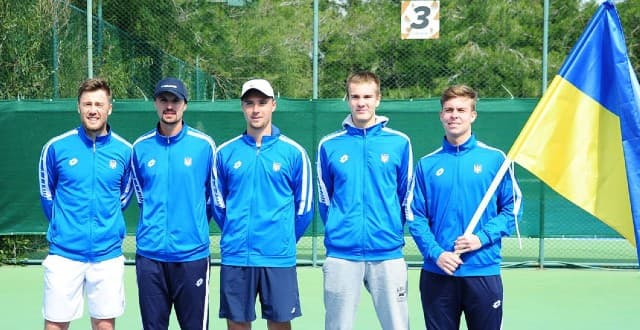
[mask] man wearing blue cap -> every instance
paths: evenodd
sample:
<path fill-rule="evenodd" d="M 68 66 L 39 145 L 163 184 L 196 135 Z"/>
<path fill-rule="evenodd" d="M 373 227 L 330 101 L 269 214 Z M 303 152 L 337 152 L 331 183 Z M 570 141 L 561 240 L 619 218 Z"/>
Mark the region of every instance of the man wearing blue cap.
<path fill-rule="evenodd" d="M 209 257 L 209 226 L 212 189 L 212 171 L 215 143 L 211 137 L 187 125 L 183 120 L 183 115 L 187 108 L 188 94 L 183 82 L 175 78 L 164 78 L 157 83 L 154 94 L 154 103 L 159 119 L 157 126 L 137 139 L 133 146 L 133 173 L 135 190 L 140 208 L 140 215 L 136 235 L 136 269 L 140 310 L 144 329 L 168 329 L 170 313 L 173 305 L 181 329 L 208 329 Z"/>

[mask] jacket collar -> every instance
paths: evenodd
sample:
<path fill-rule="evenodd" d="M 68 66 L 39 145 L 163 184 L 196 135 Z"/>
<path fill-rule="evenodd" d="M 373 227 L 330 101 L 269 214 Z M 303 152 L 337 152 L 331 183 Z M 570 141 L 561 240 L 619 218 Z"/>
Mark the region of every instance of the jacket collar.
<path fill-rule="evenodd" d="M 271 135 L 266 135 L 262 137 L 262 143 L 261 148 L 265 148 L 271 145 L 277 141 L 281 133 L 279 128 L 274 125 L 271 125 Z M 251 136 L 247 134 L 246 129 L 242 136 L 243 141 L 248 144 L 252 146 L 256 146 L 256 142 L 254 138 Z"/>
<path fill-rule="evenodd" d="M 107 123 L 107 134 L 102 136 L 97 136 L 95 140 L 95 146 L 98 147 L 106 144 L 110 141 L 111 137 L 111 129 L 109 125 Z M 77 128 L 78 134 L 82 141 L 88 146 L 92 146 L 94 145 L 94 141 L 89 137 L 84 127 L 82 125 Z"/>
<path fill-rule="evenodd" d="M 470 137 L 463 143 L 459 145 L 453 145 L 449 143 L 445 136 L 443 139 L 442 147 L 446 152 L 455 153 L 460 153 L 465 152 L 473 148 L 477 145 L 477 141 L 475 136 L 476 135 L 472 133 Z"/>
<path fill-rule="evenodd" d="M 165 136 L 160 133 L 159 126 L 159 122 L 156 127 L 156 138 L 159 142 L 163 144 L 168 145 L 176 143 L 185 137 L 187 133 L 188 129 L 187 125 L 183 120 L 182 124 L 182 128 L 179 133 L 173 136 Z"/>
<path fill-rule="evenodd" d="M 351 113 L 343 120 L 342 124 L 349 134 L 356 135 L 367 135 L 379 132 L 383 128 L 388 124 L 389 118 L 384 116 L 380 116 L 376 115 L 375 118 L 375 123 L 369 127 L 363 128 L 356 127 L 352 120 Z"/>

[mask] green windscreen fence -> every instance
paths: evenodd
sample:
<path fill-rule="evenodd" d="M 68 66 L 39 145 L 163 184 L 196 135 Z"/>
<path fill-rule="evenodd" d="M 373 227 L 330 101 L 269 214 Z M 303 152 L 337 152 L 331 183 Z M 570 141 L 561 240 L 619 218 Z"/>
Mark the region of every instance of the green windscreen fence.
<path fill-rule="evenodd" d="M 0 235 L 46 232 L 47 222 L 43 215 L 39 202 L 38 170 L 37 166 L 42 146 L 51 138 L 79 125 L 76 99 L 47 101 L 0 101 L 1 144 L 0 181 Z M 523 240 L 545 238 L 558 240 L 563 247 L 569 239 L 583 255 L 569 259 L 635 262 L 634 249 L 613 230 L 555 193 L 525 170 L 516 166 L 516 172 L 524 197 L 524 214 L 520 222 L 520 233 Z M 346 102 L 339 99 L 307 100 L 278 98 L 273 120 L 282 132 L 305 147 L 311 158 L 315 160 L 317 144 L 321 137 L 338 129 L 349 112 Z M 377 113 L 389 117 L 389 127 L 402 131 L 411 138 L 415 162 L 441 145 L 443 130 L 438 117 L 439 99 L 419 99 L 415 100 L 383 100 Z M 538 99 L 481 99 L 478 105 L 478 118 L 474 124 L 474 131 L 479 140 L 507 152 L 537 103 Z M 190 102 L 184 118 L 186 123 L 211 135 L 218 145 L 242 133 L 245 125 L 239 99 L 212 102 L 198 101 Z M 109 121 L 113 130 L 131 142 L 156 125 L 157 115 L 151 101 L 116 101 L 113 105 L 113 112 Z M 321 251 L 322 223 L 317 215 L 305 236 L 321 238 L 310 248 Z M 134 199 L 125 214 L 129 234 L 134 235 L 138 214 L 138 208 Z M 602 251 L 603 247 L 593 248 L 592 239 L 601 242 L 613 242 L 623 248 L 604 248 L 603 256 L 591 257 L 592 250 Z M 514 252 L 514 261 L 528 252 L 518 247 Z M 220 232 L 213 221 L 211 227 L 212 238 Z M 525 256 L 525 260 L 538 259 L 536 250 L 533 257 Z M 411 249 L 412 239 L 407 237 L 407 248 Z M 554 259 L 563 260 L 565 256 L 561 253 Z M 418 249 L 409 252 L 419 255 Z"/>

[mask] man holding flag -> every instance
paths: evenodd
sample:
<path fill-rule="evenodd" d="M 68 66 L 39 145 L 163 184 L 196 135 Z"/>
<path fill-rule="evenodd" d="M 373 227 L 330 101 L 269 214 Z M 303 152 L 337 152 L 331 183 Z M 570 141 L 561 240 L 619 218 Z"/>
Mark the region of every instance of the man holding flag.
<path fill-rule="evenodd" d="M 510 162 L 514 161 L 538 177 L 558 193 L 611 227 L 624 237 L 640 251 L 637 241 L 640 229 L 640 89 L 637 78 L 628 56 L 622 27 L 613 2 L 607 1 L 601 4 L 557 74 L 544 94 L 510 150 L 508 157 Z"/>
<path fill-rule="evenodd" d="M 513 174 L 505 176 L 514 161 L 531 172 L 564 197 L 610 226 L 633 244 L 640 255 L 638 240 L 640 233 L 640 86 L 628 56 L 622 27 L 613 2 L 609 0 L 601 4 L 556 76 L 536 107 L 486 191 L 464 233 L 453 245 L 453 254 L 438 248 L 437 242 L 442 226 L 431 218 L 450 208 L 457 208 L 462 201 L 453 200 L 441 209 L 434 208 L 439 196 L 423 189 L 431 188 L 444 172 L 438 169 L 428 183 L 424 178 L 425 170 L 422 159 L 416 171 L 411 207 L 412 212 L 423 212 L 411 215 L 409 227 L 426 259 L 422 275 L 427 274 L 426 268 L 460 277 L 472 260 L 483 248 L 476 250 L 487 225 L 483 221 L 484 216 L 493 212 L 492 202 L 503 193 L 502 182 L 513 178 Z M 424 282 L 421 275 L 421 292 L 427 327 L 438 329 L 458 329 L 451 320 L 436 313 L 431 302 L 456 290 L 450 287 L 440 287 Z M 465 310 L 469 329 L 498 329 L 497 325 L 484 327 L 469 318 Z M 423 159 L 435 158 L 442 151 L 437 151 Z M 470 296 L 481 301 L 483 296 Z M 455 258 L 459 253 L 464 253 L 460 259 Z M 433 266 L 435 259 L 439 270 Z M 437 213 L 425 213 L 433 210 Z M 459 320 L 459 314 L 453 321 Z"/>
<path fill-rule="evenodd" d="M 411 233 L 424 259 L 420 280 L 421 301 L 427 329 L 459 329 L 461 316 L 464 311 L 468 329 L 501 329 L 503 290 L 500 273 L 501 257 L 501 238 L 511 234 L 517 226 L 516 222 L 521 213 L 521 193 L 512 170 L 501 178 L 493 189 L 498 192 L 487 201 L 482 198 L 489 189 L 506 159 L 503 152 L 476 140 L 470 127 L 476 118 L 477 93 L 467 85 L 456 85 L 445 90 L 441 98 L 440 119 L 446 132 L 442 147 L 424 157 L 418 162 L 406 206 L 408 225 Z M 487 208 L 479 217 L 473 214 L 482 205 Z M 469 229 L 469 224 L 477 217 L 477 227 Z"/>

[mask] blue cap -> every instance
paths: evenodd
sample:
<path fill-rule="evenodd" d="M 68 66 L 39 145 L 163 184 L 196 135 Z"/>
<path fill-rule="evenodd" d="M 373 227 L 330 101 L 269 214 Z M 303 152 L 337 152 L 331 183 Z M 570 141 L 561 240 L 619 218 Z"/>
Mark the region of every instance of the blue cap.
<path fill-rule="evenodd" d="M 160 80 L 156 85 L 154 94 L 154 98 L 158 96 L 160 93 L 167 92 L 174 94 L 177 97 L 187 102 L 188 94 L 186 88 L 181 80 L 171 77 Z"/>

